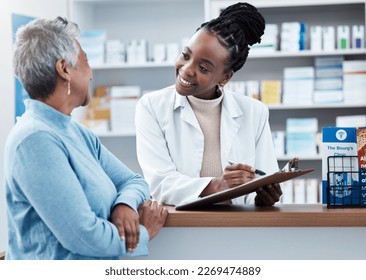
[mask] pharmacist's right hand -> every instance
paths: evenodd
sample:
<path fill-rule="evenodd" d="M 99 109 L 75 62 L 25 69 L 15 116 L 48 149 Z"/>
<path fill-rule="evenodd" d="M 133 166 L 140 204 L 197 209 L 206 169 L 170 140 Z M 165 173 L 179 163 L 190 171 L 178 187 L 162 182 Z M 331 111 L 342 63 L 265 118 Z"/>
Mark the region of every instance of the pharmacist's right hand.
<path fill-rule="evenodd" d="M 161 228 L 164 224 L 168 215 L 168 211 L 164 206 L 160 205 L 155 201 L 149 200 L 147 200 L 139 207 L 138 211 L 139 217 L 139 221 L 141 225 L 145 226 L 149 234 L 149 239 L 151 240 L 157 235 Z"/>
<path fill-rule="evenodd" d="M 200 197 L 204 197 L 224 190 L 235 187 L 239 185 L 250 181 L 254 179 L 255 175 L 254 173 L 255 169 L 251 166 L 246 164 L 236 163 L 237 164 L 232 164 L 225 167 L 224 171 L 222 176 L 213 178 L 203 191 L 201 192 Z"/>
<path fill-rule="evenodd" d="M 223 184 L 230 188 L 234 187 L 239 185 L 250 181 L 254 179 L 255 175 L 254 173 L 255 169 L 251 166 L 246 164 L 238 163 L 234 163 L 236 164 L 232 164 L 225 167 L 222 177 Z"/>

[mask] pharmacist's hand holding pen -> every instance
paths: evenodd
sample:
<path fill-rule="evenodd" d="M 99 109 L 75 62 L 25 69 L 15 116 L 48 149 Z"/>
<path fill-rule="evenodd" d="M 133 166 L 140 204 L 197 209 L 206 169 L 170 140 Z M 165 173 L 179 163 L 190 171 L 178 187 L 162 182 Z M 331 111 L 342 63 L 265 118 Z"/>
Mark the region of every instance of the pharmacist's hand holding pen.
<path fill-rule="evenodd" d="M 255 198 L 255 205 L 258 206 L 271 206 L 275 204 L 275 203 L 279 201 L 282 194 L 282 192 L 281 188 L 279 184 L 272 184 L 259 188 L 256 192 L 257 194 Z M 250 170 L 253 174 L 264 175 L 266 174 L 262 171 L 246 165 L 230 162 L 229 161 L 230 166 L 228 167 L 234 167 L 238 166 L 242 167 L 246 170 L 250 169 Z"/>
<path fill-rule="evenodd" d="M 229 165 L 225 167 L 224 171 L 222 176 L 218 177 L 212 179 L 208 186 L 203 190 L 200 196 L 203 197 L 223 190 L 235 187 L 242 184 L 250 181 L 254 179 L 256 175 L 256 169 L 251 166 L 246 164 L 229 162 Z"/>
<path fill-rule="evenodd" d="M 253 167 L 249 165 L 241 163 L 237 163 L 232 161 L 229 161 L 229 165 L 225 167 L 223 175 L 223 178 L 227 185 L 231 188 L 250 181 L 255 178 L 257 170 Z"/>

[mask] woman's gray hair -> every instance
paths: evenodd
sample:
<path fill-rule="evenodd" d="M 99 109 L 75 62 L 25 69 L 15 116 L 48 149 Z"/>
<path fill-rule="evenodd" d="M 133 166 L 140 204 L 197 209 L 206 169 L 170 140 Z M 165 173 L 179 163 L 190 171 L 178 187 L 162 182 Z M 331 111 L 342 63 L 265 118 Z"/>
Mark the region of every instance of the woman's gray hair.
<path fill-rule="evenodd" d="M 56 71 L 55 66 L 58 59 L 63 59 L 69 64 L 75 68 L 77 62 L 77 58 L 80 50 L 77 41 L 80 31 L 77 25 L 61 17 L 53 19 L 49 19 L 39 18 L 32 21 L 23 27 L 19 28 L 16 34 L 13 53 L 13 64 L 15 75 L 17 76 L 32 99 L 45 99 L 55 90 L 56 82 Z"/>

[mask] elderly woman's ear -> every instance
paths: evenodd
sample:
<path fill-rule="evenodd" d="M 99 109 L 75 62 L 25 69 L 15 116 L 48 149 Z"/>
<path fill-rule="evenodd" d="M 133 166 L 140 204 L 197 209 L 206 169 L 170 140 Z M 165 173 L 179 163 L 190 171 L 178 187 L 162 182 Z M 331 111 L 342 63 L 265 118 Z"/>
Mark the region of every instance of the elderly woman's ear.
<path fill-rule="evenodd" d="M 56 67 L 57 74 L 63 78 L 64 79 L 68 81 L 70 80 L 69 66 L 70 68 L 71 66 L 63 59 L 58 59 L 56 62 L 55 69 Z"/>

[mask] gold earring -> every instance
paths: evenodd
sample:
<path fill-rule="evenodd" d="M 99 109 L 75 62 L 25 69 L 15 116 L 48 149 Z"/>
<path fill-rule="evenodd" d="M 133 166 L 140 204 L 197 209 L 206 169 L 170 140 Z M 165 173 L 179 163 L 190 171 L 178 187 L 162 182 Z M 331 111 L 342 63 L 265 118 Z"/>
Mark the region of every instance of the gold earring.
<path fill-rule="evenodd" d="M 71 94 L 70 85 L 70 81 L 68 81 L 68 88 L 67 95 L 70 95 Z"/>

